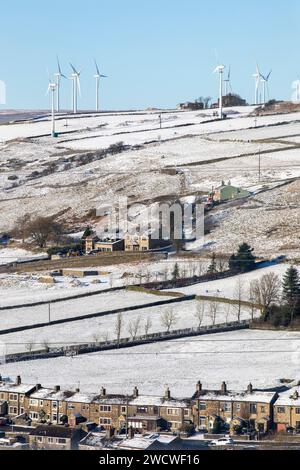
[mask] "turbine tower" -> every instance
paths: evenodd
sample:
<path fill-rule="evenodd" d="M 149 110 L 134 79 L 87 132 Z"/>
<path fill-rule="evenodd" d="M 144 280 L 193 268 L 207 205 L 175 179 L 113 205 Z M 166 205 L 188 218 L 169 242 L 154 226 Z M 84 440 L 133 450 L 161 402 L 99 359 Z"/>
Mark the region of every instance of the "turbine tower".
<path fill-rule="evenodd" d="M 73 113 L 77 115 L 78 95 L 78 91 L 80 96 L 81 94 L 80 79 L 81 71 L 79 72 L 76 70 L 74 66 L 70 63 L 71 68 L 73 72 L 71 75 L 70 79 L 72 80 L 72 103 Z"/>
<path fill-rule="evenodd" d="M 96 111 L 98 112 L 100 111 L 99 102 L 99 94 L 100 84 L 101 78 L 107 78 L 107 76 L 101 74 L 97 63 L 95 59 L 94 60 L 96 69 L 96 73 L 94 76 L 94 77 L 96 80 Z"/>
<path fill-rule="evenodd" d="M 49 76 L 49 83 L 47 91 L 46 96 L 51 92 L 51 120 L 52 124 L 51 133 L 52 137 L 55 137 L 56 135 L 55 124 L 55 92 L 57 88 L 57 84 L 52 82 L 51 81 Z"/>
<path fill-rule="evenodd" d="M 268 75 L 264 75 L 260 73 L 260 81 L 262 82 L 263 86 L 263 103 L 265 106 L 266 102 L 266 91 L 268 87 L 269 78 L 270 78 L 272 71 L 270 71 Z"/>
<path fill-rule="evenodd" d="M 58 56 L 57 57 L 57 64 L 58 70 L 54 75 L 56 79 L 57 94 L 56 97 L 56 110 L 59 114 L 60 110 L 60 90 L 61 78 L 63 78 L 67 79 L 67 77 L 62 73 Z"/>
<path fill-rule="evenodd" d="M 215 68 L 214 73 L 219 73 L 219 115 L 220 119 L 224 118 L 223 117 L 223 75 L 225 68 L 225 66 L 224 65 L 220 65 Z"/>
<path fill-rule="evenodd" d="M 253 77 L 255 81 L 255 105 L 258 105 L 259 103 L 259 90 L 260 86 L 261 78 L 260 70 L 258 64 L 256 66 L 256 71 L 254 75 L 253 73 Z"/>

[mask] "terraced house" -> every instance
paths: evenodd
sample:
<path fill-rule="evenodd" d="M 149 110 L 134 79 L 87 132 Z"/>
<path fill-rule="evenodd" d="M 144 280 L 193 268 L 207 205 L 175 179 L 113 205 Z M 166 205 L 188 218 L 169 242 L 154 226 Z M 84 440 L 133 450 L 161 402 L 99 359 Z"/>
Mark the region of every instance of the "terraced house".
<path fill-rule="evenodd" d="M 26 401 L 30 394 L 36 390 L 40 385 L 30 385 L 22 384 L 21 378 L 19 375 L 16 379 L 15 383 L 3 381 L 0 375 L 0 394 L 1 414 L 4 415 L 8 414 L 11 418 L 16 417 L 26 412 Z"/>
<path fill-rule="evenodd" d="M 262 433 L 266 433 L 273 428 L 273 406 L 278 396 L 277 392 L 259 391 L 255 391 L 250 383 L 246 392 L 233 392 L 228 390 L 225 382 L 222 383 L 220 390 L 215 390 L 211 391 L 203 389 L 201 382 L 198 382 L 196 392 L 193 397 L 194 405 L 193 409 L 194 413 L 194 422 L 199 429 L 207 429 L 210 433 L 216 428 L 220 420 L 230 427 L 236 423 L 243 421 L 249 423 L 250 427 Z"/>
<path fill-rule="evenodd" d="M 204 390 L 200 381 L 197 383 L 196 390 L 191 398 L 173 398 L 170 389 L 166 389 L 163 396 L 140 395 L 139 390 L 136 386 L 131 395 L 124 395 L 108 394 L 105 388 L 100 389 L 100 393 L 84 393 L 77 389 L 73 391 L 62 391 L 58 385 L 53 389 L 43 387 L 39 384 L 35 385 L 23 385 L 19 376 L 14 383 L 10 382 L 0 382 L 0 416 L 7 416 L 16 422 L 24 419 L 34 426 L 44 423 L 51 423 L 55 425 L 66 424 L 73 428 L 82 423 L 92 423 L 104 429 L 118 431 L 125 428 L 131 428 L 138 433 L 166 431 L 177 432 L 192 424 L 197 429 L 213 432 L 217 429 L 218 424 L 226 425 L 233 433 L 239 427 L 246 427 L 264 433 L 274 428 L 274 422 L 278 431 L 285 431 L 289 428 L 300 429 L 300 386 L 280 394 L 279 399 L 277 392 L 254 390 L 250 383 L 246 391 L 238 392 L 229 391 L 224 381 L 219 390 Z"/>
<path fill-rule="evenodd" d="M 298 432 L 300 431 L 300 385 L 279 394 L 279 397 L 274 406 L 274 421 L 278 432 L 284 432 L 290 428 Z"/>

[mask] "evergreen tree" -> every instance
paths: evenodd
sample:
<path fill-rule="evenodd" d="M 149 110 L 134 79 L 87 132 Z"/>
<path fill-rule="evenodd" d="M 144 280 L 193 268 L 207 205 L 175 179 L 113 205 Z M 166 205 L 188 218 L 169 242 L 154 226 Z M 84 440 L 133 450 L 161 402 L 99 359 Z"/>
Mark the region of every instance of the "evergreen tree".
<path fill-rule="evenodd" d="M 89 227 L 87 227 L 82 237 L 84 239 L 85 239 L 93 234 L 93 232 L 91 228 Z"/>
<path fill-rule="evenodd" d="M 283 292 L 282 297 L 283 301 L 292 311 L 292 317 L 294 314 L 299 315 L 300 313 L 300 284 L 299 273 L 295 267 L 291 266 L 287 271 L 283 279 Z"/>
<path fill-rule="evenodd" d="M 177 262 L 176 261 L 173 272 L 172 273 L 172 277 L 173 281 L 175 281 L 176 282 L 179 278 L 180 274 L 179 270 L 179 266 Z"/>
<path fill-rule="evenodd" d="M 216 254 L 214 253 L 213 252 L 211 262 L 208 269 L 208 274 L 213 274 L 217 273 L 217 267 L 216 258 Z"/>
<path fill-rule="evenodd" d="M 250 271 L 255 268 L 255 257 L 253 254 L 253 249 L 246 243 L 242 243 L 244 244 L 240 245 L 237 253 L 232 255 L 229 260 L 229 267 L 230 271 L 238 273 L 242 273 Z"/>

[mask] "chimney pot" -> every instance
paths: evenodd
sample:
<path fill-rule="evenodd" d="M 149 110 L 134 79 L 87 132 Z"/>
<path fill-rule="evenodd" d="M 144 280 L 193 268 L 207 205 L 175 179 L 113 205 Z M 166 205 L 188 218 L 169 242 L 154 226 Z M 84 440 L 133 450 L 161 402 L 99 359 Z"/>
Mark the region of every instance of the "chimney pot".
<path fill-rule="evenodd" d="M 19 374 L 16 379 L 16 385 L 21 385 L 21 377 Z"/>
<path fill-rule="evenodd" d="M 247 392 L 250 394 L 254 393 L 253 392 L 253 388 L 252 383 L 250 383 L 247 388 Z"/>
<path fill-rule="evenodd" d="M 104 397 L 106 396 L 106 390 L 103 386 L 101 389 L 101 396 Z"/>
<path fill-rule="evenodd" d="M 139 391 L 137 387 L 135 387 L 133 393 L 134 398 L 137 398 L 139 395 Z"/>
<path fill-rule="evenodd" d="M 227 392 L 227 386 L 226 382 L 223 382 L 221 388 L 221 392 L 224 394 L 228 393 Z"/>
<path fill-rule="evenodd" d="M 201 392 L 202 390 L 202 385 L 201 381 L 198 381 L 196 387 L 197 392 Z"/>
<path fill-rule="evenodd" d="M 169 387 L 167 387 L 165 393 L 165 399 L 169 400 L 171 397 L 171 393 Z"/>
<path fill-rule="evenodd" d="M 55 387 L 55 392 L 59 392 L 60 390 L 60 386 L 58 385 L 56 386 Z"/>

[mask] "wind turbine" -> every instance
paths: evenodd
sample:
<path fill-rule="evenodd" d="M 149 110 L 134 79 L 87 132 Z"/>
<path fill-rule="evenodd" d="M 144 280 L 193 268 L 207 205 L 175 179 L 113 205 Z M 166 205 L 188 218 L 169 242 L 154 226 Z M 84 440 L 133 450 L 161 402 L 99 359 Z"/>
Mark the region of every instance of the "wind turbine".
<path fill-rule="evenodd" d="M 107 78 L 107 76 L 103 75 L 100 73 L 98 65 L 95 59 L 94 60 L 96 69 L 96 73 L 94 76 L 94 77 L 96 80 L 96 110 L 97 112 L 100 110 L 99 107 L 99 94 L 100 82 L 101 78 Z"/>
<path fill-rule="evenodd" d="M 58 56 L 57 57 L 57 64 L 58 70 L 54 75 L 56 78 L 57 93 L 56 98 L 56 111 L 59 112 L 60 112 L 60 88 L 61 78 L 63 78 L 67 79 L 67 77 L 62 73 Z"/>
<path fill-rule="evenodd" d="M 214 71 L 214 73 L 219 73 L 219 116 L 221 120 L 223 117 L 223 75 L 225 68 L 225 66 L 223 65 L 218 65 Z"/>
<path fill-rule="evenodd" d="M 232 91 L 231 82 L 231 67 L 229 67 L 228 74 L 227 73 L 227 78 L 223 80 L 225 85 L 225 96 L 229 95 L 228 94 L 228 90 Z"/>
<path fill-rule="evenodd" d="M 77 113 L 78 95 L 78 91 L 81 96 L 80 78 L 81 72 L 82 71 L 78 72 L 74 67 L 70 62 L 70 66 L 73 72 L 71 75 L 72 85 L 72 101 L 73 113 L 75 114 Z"/>
<path fill-rule="evenodd" d="M 268 75 L 264 75 L 260 73 L 260 80 L 263 84 L 263 103 L 265 106 L 266 102 L 266 89 L 267 89 L 270 76 L 271 76 L 272 70 L 271 70 Z"/>
<path fill-rule="evenodd" d="M 46 93 L 46 97 L 51 91 L 51 118 L 52 126 L 51 133 L 52 137 L 55 137 L 56 135 L 55 124 L 55 92 L 57 88 L 57 84 L 52 82 L 51 83 L 50 74 L 49 77 L 49 81 L 48 88 Z"/>
<path fill-rule="evenodd" d="M 260 70 L 258 64 L 256 66 L 256 71 L 254 75 L 253 73 L 253 77 L 255 81 L 255 105 L 258 105 L 259 103 L 259 90 L 261 78 Z"/>

